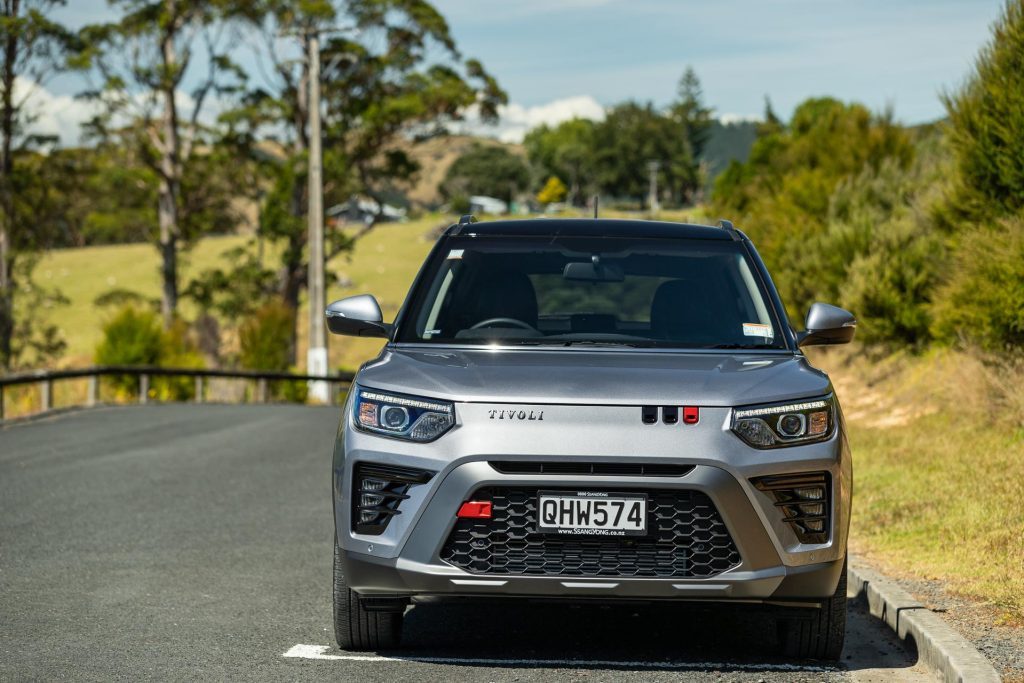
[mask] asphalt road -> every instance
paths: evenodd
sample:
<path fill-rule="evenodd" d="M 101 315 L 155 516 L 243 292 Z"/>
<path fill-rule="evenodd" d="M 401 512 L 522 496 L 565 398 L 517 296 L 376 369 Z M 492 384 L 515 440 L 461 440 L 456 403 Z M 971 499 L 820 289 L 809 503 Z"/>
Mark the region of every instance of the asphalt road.
<path fill-rule="evenodd" d="M 174 406 L 93 409 L 0 429 L 0 680 L 317 679 L 372 681 L 485 680 L 932 681 L 882 626 L 853 604 L 844 661 L 837 667 L 774 658 L 766 620 L 756 612 L 683 609 L 582 609 L 525 603 L 500 606 L 425 605 L 412 608 L 406 618 L 405 648 L 398 653 L 349 655 L 334 647 L 330 608 L 331 536 L 330 455 L 338 409 L 291 406 Z"/>

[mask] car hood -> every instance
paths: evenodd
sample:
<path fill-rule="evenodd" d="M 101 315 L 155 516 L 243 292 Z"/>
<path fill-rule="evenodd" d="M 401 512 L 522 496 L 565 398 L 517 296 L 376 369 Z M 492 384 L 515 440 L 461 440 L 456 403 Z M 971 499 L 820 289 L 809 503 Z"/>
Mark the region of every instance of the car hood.
<path fill-rule="evenodd" d="M 803 356 L 787 354 L 698 353 L 626 350 L 530 349 L 458 349 L 442 346 L 434 349 L 386 347 L 377 358 L 364 365 L 356 380 L 362 385 L 388 391 L 466 402 L 604 405 L 641 405 L 648 404 L 728 406 L 785 400 L 827 394 L 832 387 L 826 374 L 810 366 Z"/>

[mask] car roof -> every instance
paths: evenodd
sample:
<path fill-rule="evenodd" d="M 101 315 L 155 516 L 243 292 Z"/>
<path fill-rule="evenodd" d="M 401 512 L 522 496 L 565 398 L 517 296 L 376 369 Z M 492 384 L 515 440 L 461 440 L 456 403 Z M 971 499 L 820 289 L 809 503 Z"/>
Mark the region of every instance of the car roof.
<path fill-rule="evenodd" d="M 530 219 L 477 222 L 461 222 L 448 228 L 447 235 L 528 236 L 635 237 L 722 240 L 737 239 L 737 231 L 707 225 L 631 219 L 561 219 L 535 218 Z"/>

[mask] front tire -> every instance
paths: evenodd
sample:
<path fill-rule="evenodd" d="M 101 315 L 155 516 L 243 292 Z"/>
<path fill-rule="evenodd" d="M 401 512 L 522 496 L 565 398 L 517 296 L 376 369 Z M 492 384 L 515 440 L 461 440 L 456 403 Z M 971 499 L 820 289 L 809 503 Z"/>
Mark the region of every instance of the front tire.
<path fill-rule="evenodd" d="M 358 595 L 348 587 L 341 566 L 340 549 L 335 538 L 333 573 L 333 607 L 336 641 L 341 649 L 359 651 L 392 649 L 400 645 L 402 625 L 404 614 L 393 612 L 369 612 L 363 606 Z"/>
<path fill-rule="evenodd" d="M 778 624 L 783 653 L 788 657 L 837 661 L 841 655 L 845 636 L 847 609 L 847 571 L 845 562 L 836 590 L 833 595 L 825 601 L 805 618 L 780 618 Z"/>

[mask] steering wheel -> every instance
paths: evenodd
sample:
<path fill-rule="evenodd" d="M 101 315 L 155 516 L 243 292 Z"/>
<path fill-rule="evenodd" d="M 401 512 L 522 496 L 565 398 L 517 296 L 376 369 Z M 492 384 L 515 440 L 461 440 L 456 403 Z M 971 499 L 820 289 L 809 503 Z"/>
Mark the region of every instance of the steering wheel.
<path fill-rule="evenodd" d="M 537 330 L 527 323 L 517 319 L 505 317 L 496 317 L 483 320 L 471 326 L 469 329 L 478 329 L 496 326 L 503 324 L 535 332 Z"/>

